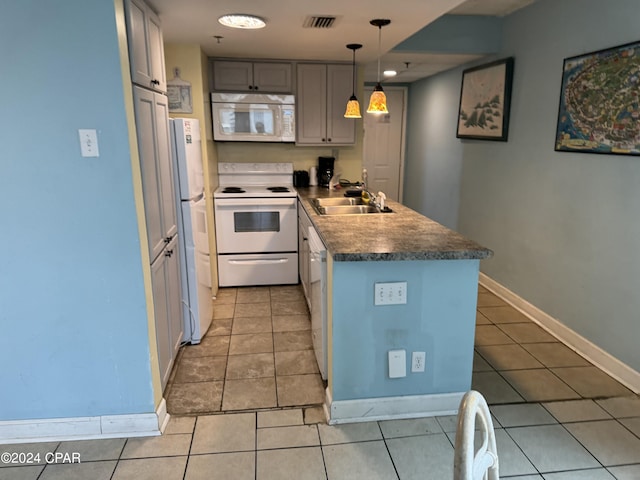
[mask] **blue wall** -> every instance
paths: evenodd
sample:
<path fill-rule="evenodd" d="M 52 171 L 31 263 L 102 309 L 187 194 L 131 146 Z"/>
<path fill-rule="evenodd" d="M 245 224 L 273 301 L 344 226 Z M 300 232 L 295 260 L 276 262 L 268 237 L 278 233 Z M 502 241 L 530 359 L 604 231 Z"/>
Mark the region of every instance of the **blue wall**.
<path fill-rule="evenodd" d="M 430 261 L 333 262 L 332 311 L 332 374 L 331 395 L 333 400 L 343 400 L 410 395 L 463 392 L 470 388 L 472 369 L 478 270 L 479 260 L 434 260 Z M 374 288 L 376 282 L 407 282 L 407 304 L 374 306 Z M 388 350 L 406 349 L 407 377 L 390 379 L 388 375 Z M 426 352 L 425 373 L 410 373 L 412 351 Z"/>
<path fill-rule="evenodd" d="M 444 15 L 434 21 L 393 48 L 393 53 L 410 52 L 425 52 L 475 54 L 491 54 L 498 51 L 501 44 L 503 19 L 499 17 L 471 15 Z"/>
<path fill-rule="evenodd" d="M 3 2 L 0 18 L 0 58 L 2 62 L 0 97 L 0 218 L 2 222 L 0 269 L 0 420 L 153 412 L 147 318 L 138 230 L 134 201 L 130 152 L 113 0 L 66 0 L 62 2 L 45 2 L 37 0 L 12 0 Z M 100 158 L 81 158 L 78 135 L 78 128 L 98 129 Z"/>
<path fill-rule="evenodd" d="M 454 104 L 452 100 L 459 97 L 461 77 L 458 71 L 446 73 L 412 84 L 409 89 L 405 165 L 404 194 L 403 203 L 411 208 L 452 229 L 457 227 L 463 145 L 455 138 L 458 109 L 456 100 Z"/>
<path fill-rule="evenodd" d="M 407 186 L 423 183 L 428 186 L 438 181 L 432 174 L 433 166 L 444 160 L 449 161 L 452 174 L 441 190 L 460 189 L 457 230 L 495 251 L 495 257 L 482 263 L 482 270 L 494 279 L 636 370 L 640 372 L 640 335 L 638 283 L 640 279 L 640 223 L 637 218 L 640 207 L 640 161 L 637 157 L 554 152 L 553 148 L 558 107 L 563 58 L 639 40 L 636 20 L 640 17 L 640 4 L 635 0 L 613 0 L 609 2 L 593 0 L 540 1 L 506 18 L 502 50 L 497 57 L 515 56 L 515 68 L 509 138 L 508 142 L 459 141 L 454 138 L 462 68 L 413 84 L 409 105 L 425 120 L 444 110 L 449 110 L 455 119 L 442 128 L 441 136 L 408 147 L 406 174 Z M 429 216 L 453 217 L 456 204 L 445 210 L 412 192 L 406 204 Z M 432 129 L 434 124 L 424 120 L 409 124 L 409 142 L 416 142 L 419 135 Z"/>

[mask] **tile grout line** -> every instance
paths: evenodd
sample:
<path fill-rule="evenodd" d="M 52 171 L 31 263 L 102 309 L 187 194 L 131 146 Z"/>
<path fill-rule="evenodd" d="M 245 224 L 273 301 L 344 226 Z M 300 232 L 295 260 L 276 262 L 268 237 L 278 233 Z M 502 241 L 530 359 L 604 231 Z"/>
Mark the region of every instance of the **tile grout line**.
<path fill-rule="evenodd" d="M 376 425 L 378 428 L 379 433 L 380 432 L 384 445 L 387 452 L 395 473 L 396 475 L 396 479 L 400 479 L 400 474 L 397 467 L 390 450 L 387 442 L 387 438 L 385 436 L 381 426 L 380 421 L 375 421 Z"/>
<path fill-rule="evenodd" d="M 276 407 L 281 408 L 279 395 L 278 394 L 278 384 L 277 380 L 278 372 L 277 374 L 276 353 L 275 336 L 273 320 L 273 311 L 271 291 L 271 286 L 269 289 L 269 297 L 270 315 L 271 329 L 272 351 L 274 370 L 274 385 L 275 393 Z"/>
<path fill-rule="evenodd" d="M 186 480 L 186 476 L 191 458 L 191 453 L 195 437 L 195 433 L 199 418 L 199 416 L 196 416 L 196 417 L 191 434 L 191 440 L 189 446 L 189 448 L 187 454 L 187 458 L 183 475 L 183 480 Z"/>

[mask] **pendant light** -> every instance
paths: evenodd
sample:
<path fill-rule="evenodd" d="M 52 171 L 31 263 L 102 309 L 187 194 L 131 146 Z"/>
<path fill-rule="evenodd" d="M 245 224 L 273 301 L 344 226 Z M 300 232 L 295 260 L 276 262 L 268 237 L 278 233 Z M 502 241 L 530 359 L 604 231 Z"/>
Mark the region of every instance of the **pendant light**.
<path fill-rule="evenodd" d="M 379 31 L 378 54 L 378 68 L 377 83 L 371 96 L 368 108 L 366 113 L 383 114 L 389 113 L 387 108 L 386 97 L 380 82 L 380 67 L 381 45 L 381 31 L 382 27 L 390 24 L 392 22 L 388 19 L 375 19 L 370 21 L 371 25 L 378 27 Z"/>
<path fill-rule="evenodd" d="M 351 97 L 349 98 L 344 116 L 346 118 L 362 118 L 360 111 L 360 105 L 357 98 L 355 94 L 356 84 L 356 75 L 355 54 L 356 50 L 360 49 L 363 46 L 360 44 L 349 44 L 345 46 L 353 51 L 352 69 L 353 85 L 353 92 Z"/>

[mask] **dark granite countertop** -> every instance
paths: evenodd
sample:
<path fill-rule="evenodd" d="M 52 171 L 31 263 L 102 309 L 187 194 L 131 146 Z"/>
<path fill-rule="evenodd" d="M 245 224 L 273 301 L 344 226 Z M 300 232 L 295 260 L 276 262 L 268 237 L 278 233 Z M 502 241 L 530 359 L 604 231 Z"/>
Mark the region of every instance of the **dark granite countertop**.
<path fill-rule="evenodd" d="M 296 188 L 302 204 L 323 241 L 335 261 L 380 261 L 415 260 L 478 259 L 492 257 L 492 251 L 401 204 L 393 201 L 387 201 L 387 205 L 392 209 L 393 213 L 353 215 L 319 215 L 310 203 L 310 198 L 325 197 L 344 197 L 344 189 L 332 191 L 319 187 Z"/>

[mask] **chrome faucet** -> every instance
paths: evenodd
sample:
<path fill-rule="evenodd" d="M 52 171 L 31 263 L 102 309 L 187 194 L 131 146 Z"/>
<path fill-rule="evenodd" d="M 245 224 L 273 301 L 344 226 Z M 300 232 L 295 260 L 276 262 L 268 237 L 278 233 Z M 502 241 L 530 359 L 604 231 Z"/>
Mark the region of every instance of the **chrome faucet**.
<path fill-rule="evenodd" d="M 366 168 L 363 168 L 362 173 L 362 197 L 364 202 L 369 204 L 381 210 L 385 210 L 386 195 L 381 191 L 378 192 L 377 195 L 370 191 L 367 186 L 368 178 L 368 173 Z"/>
<path fill-rule="evenodd" d="M 385 210 L 386 196 L 382 191 L 378 191 L 377 195 L 365 188 L 364 188 L 362 192 L 362 197 L 364 202 L 377 208 L 380 210 Z"/>

